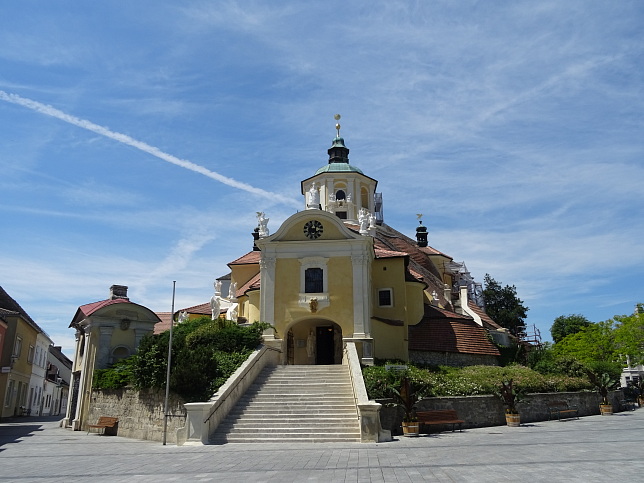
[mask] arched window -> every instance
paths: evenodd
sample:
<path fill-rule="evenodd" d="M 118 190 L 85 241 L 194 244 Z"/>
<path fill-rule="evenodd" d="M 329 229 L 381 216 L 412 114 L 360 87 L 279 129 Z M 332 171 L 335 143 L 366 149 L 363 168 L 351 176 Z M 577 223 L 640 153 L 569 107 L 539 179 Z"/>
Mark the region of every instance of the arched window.
<path fill-rule="evenodd" d="M 343 200 L 342 201 L 346 200 L 346 194 L 344 190 L 340 189 L 336 191 L 336 200 L 339 201 Z"/>

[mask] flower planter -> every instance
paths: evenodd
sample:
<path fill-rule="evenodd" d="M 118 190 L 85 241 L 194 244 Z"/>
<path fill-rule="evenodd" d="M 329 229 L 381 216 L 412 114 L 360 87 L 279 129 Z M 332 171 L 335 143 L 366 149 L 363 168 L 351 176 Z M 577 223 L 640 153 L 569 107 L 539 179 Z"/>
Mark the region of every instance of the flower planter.
<path fill-rule="evenodd" d="M 603 415 L 612 415 L 613 413 L 613 408 L 611 404 L 606 404 L 608 405 L 603 404 L 601 405 L 600 406 L 600 414 Z"/>
<path fill-rule="evenodd" d="M 506 420 L 507 426 L 512 427 L 519 427 L 520 425 L 520 415 L 518 414 L 514 414 L 506 413 Z"/>
<path fill-rule="evenodd" d="M 404 436 L 411 437 L 418 437 L 419 433 L 420 423 L 416 421 L 417 422 L 402 422 L 403 434 Z"/>

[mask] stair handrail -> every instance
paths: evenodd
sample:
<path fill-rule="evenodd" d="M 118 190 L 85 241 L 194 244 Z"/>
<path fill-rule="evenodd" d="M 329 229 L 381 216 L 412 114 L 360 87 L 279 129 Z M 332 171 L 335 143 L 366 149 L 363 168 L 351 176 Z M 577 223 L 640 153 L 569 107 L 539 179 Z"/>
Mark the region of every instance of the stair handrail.
<path fill-rule="evenodd" d="M 189 441 L 199 441 L 203 444 L 207 444 L 211 435 L 256 378 L 263 368 L 269 365 L 277 365 L 279 358 L 272 355 L 283 352 L 278 348 L 263 345 L 249 355 L 247 359 L 227 380 L 207 402 L 189 403 L 183 404 L 187 411 L 186 426 L 177 430 L 177 444 L 181 445 Z M 216 415 L 214 422 L 210 420 Z"/>
<path fill-rule="evenodd" d="M 358 412 L 359 418 L 361 437 L 361 442 L 380 442 L 391 441 L 391 432 L 382 428 L 380 420 L 380 410 L 382 405 L 373 400 L 369 400 L 365 385 L 359 358 L 355 342 L 351 341 L 346 341 L 344 349 L 344 358 L 343 363 L 349 366 L 349 371 L 351 379 L 354 398 Z"/>
<path fill-rule="evenodd" d="M 206 424 L 226 398 L 223 396 L 226 396 L 237 386 L 244 380 L 246 376 L 255 365 L 262 360 L 263 353 L 267 351 L 283 352 L 279 349 L 268 346 L 263 346 L 248 357 L 247 362 L 249 364 L 242 364 L 227 380 L 209 400 L 213 402 L 208 417 L 204 420 L 204 424 Z M 252 357 L 256 354 L 259 354 L 255 357 Z"/>

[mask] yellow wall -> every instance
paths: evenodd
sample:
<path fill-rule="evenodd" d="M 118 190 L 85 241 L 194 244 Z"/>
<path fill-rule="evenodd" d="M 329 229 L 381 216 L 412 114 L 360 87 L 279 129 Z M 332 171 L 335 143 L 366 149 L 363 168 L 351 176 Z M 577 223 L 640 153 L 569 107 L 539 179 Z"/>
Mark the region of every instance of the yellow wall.
<path fill-rule="evenodd" d="M 275 326 L 280 338 L 284 337 L 288 326 L 294 321 L 310 317 L 320 317 L 334 321 L 340 326 L 344 337 L 353 335 L 353 286 L 352 263 L 350 257 L 338 257 L 329 259 L 325 275 L 328 279 L 328 293 L 330 297 L 330 306 L 319 310 L 313 315 L 308 306 L 304 307 L 299 305 L 299 297 L 301 285 L 301 262 L 297 259 L 286 258 L 277 260 L 275 271 L 276 288 L 275 297 Z"/>
<path fill-rule="evenodd" d="M 28 359 L 30 345 L 34 347 L 34 355 L 37 336 L 37 331 L 30 325 L 19 317 L 11 318 L 3 343 L 7 343 L 4 348 L 6 352 L 3 357 L 9 361 L 13 353 L 15 341 L 18 336 L 22 339 L 22 346 L 19 358 L 15 361 L 10 373 L 1 375 L 0 383 L 3 384 L 1 393 L 2 399 L 0 399 L 0 411 L 1 417 L 13 417 L 16 407 L 27 406 L 29 394 L 29 384 L 32 372 L 32 363 Z M 4 407 L 5 399 L 10 379 L 13 381 L 13 389 L 9 407 Z"/>
<path fill-rule="evenodd" d="M 397 359 L 408 360 L 407 354 L 405 338 L 407 331 L 407 326 L 392 326 L 380 321 L 372 320 L 371 330 L 371 334 L 374 340 L 374 357 L 381 359 Z"/>
<path fill-rule="evenodd" d="M 246 264 L 242 265 L 231 265 L 232 280 L 237 284 L 237 288 L 241 287 L 257 274 L 258 274 L 260 270 L 258 264 Z"/>
<path fill-rule="evenodd" d="M 302 223 L 295 223 L 290 227 L 283 237 L 280 238 L 280 241 L 309 241 L 309 239 L 305 236 L 303 228 L 306 221 L 302 221 Z M 322 238 L 325 240 L 342 240 L 346 239 L 346 235 L 340 232 L 340 231 L 336 225 L 326 221 L 320 217 L 320 221 L 323 226 L 323 234 Z M 311 218 L 315 220 L 315 217 Z"/>

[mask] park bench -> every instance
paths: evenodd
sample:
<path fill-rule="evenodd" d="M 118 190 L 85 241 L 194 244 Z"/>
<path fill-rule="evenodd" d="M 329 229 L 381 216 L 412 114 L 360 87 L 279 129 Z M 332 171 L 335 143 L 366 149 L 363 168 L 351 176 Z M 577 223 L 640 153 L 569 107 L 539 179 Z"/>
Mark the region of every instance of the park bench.
<path fill-rule="evenodd" d="M 466 421 L 459 419 L 455 410 L 445 409 L 441 410 L 418 411 L 416 414 L 419 424 L 431 425 L 444 424 L 452 424 L 452 431 L 456 430 L 454 425 L 459 424 L 459 431 L 462 431 L 462 424 Z"/>
<path fill-rule="evenodd" d="M 118 418 L 112 417 L 107 417 L 101 416 L 96 424 L 88 425 L 88 434 L 92 429 L 96 429 L 101 430 L 103 435 L 116 435 L 117 428 L 118 424 Z"/>
<path fill-rule="evenodd" d="M 578 407 L 569 405 L 568 401 L 552 401 L 547 403 L 549 414 L 549 421 L 556 415 L 558 420 L 561 420 L 563 415 L 564 419 L 574 417 L 579 419 L 578 412 Z"/>
<path fill-rule="evenodd" d="M 629 411 L 627 410 L 634 411 L 636 408 L 636 402 L 635 400 L 630 398 L 626 398 L 626 399 L 620 401 L 620 410 L 623 411 Z"/>

